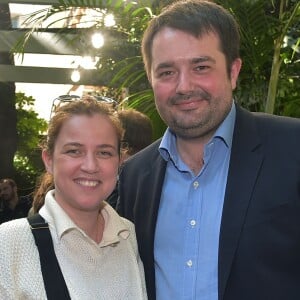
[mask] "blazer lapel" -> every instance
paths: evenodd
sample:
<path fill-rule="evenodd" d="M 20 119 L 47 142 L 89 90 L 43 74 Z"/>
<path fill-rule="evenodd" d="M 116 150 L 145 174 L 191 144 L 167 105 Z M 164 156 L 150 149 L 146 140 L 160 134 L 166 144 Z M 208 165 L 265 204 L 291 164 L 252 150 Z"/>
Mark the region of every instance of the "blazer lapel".
<path fill-rule="evenodd" d="M 145 240 L 149 241 L 149 250 L 153 249 L 154 234 L 157 216 L 159 207 L 161 192 L 163 184 L 166 167 L 166 163 L 159 154 L 158 154 L 145 165 L 145 172 L 140 177 L 138 186 L 145 187 L 139 192 L 139 196 L 142 201 L 139 201 L 137 208 L 138 210 L 135 214 L 139 216 L 139 220 L 143 225 L 143 233 L 145 236 Z"/>
<path fill-rule="evenodd" d="M 239 239 L 247 212 L 247 210 L 256 179 L 263 160 L 262 146 L 257 129 L 255 125 L 255 117 L 250 113 L 242 109 L 237 106 L 237 112 L 234 132 L 232 146 L 230 163 L 224 202 L 220 232 L 219 249 L 219 300 L 223 299 L 224 294 L 231 267 L 238 244 Z"/>
<path fill-rule="evenodd" d="M 166 169 L 166 163 L 159 154 L 156 146 L 151 155 L 147 157 L 148 161 L 140 168 L 144 168 L 144 172 L 139 176 L 137 186 L 139 189 L 137 193 L 137 199 L 140 199 L 135 204 L 134 210 L 135 220 L 135 225 L 139 246 L 140 254 L 143 260 L 146 278 L 148 297 L 150 299 L 155 299 L 155 281 L 154 258 L 154 241 L 155 229 L 163 183 Z"/>

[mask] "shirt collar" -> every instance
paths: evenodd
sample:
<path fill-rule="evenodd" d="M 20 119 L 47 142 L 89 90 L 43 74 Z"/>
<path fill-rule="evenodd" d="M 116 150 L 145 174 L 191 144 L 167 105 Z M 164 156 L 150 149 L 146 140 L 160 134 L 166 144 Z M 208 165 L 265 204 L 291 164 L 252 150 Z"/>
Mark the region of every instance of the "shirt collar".
<path fill-rule="evenodd" d="M 233 133 L 236 115 L 236 108 L 233 100 L 232 106 L 230 111 L 224 120 L 217 129 L 213 136 L 211 140 L 218 138 L 222 139 L 226 146 L 231 149 Z M 168 127 L 163 136 L 159 147 L 159 151 L 164 160 L 168 161 L 171 157 L 175 163 L 178 158 L 176 144 L 176 135 Z"/>
<path fill-rule="evenodd" d="M 218 128 L 215 133 L 212 139 L 218 137 L 222 139 L 229 149 L 230 147 L 231 149 L 233 134 L 235 121 L 236 115 L 236 109 L 235 104 L 233 101 L 232 106 L 230 111 L 224 120 Z"/>
<path fill-rule="evenodd" d="M 40 209 L 39 213 L 46 219 L 50 226 L 55 227 L 57 236 L 60 240 L 64 234 L 73 229 L 80 231 L 84 235 L 86 236 L 85 232 L 77 226 L 57 202 L 54 197 L 54 191 L 56 190 L 51 190 L 46 194 L 44 206 Z M 122 239 L 127 239 L 130 233 L 130 229 L 126 223 L 108 203 L 104 202 L 104 206 L 101 210 L 101 214 L 102 214 L 105 221 L 105 226 L 102 239 L 99 245 L 103 247 L 119 242 Z"/>
<path fill-rule="evenodd" d="M 39 212 L 44 219 L 48 222 L 49 226 L 49 227 L 53 227 L 56 229 L 56 233 L 59 239 L 61 238 L 63 234 L 69 230 L 74 229 L 79 229 L 78 227 L 56 201 L 54 197 L 54 194 L 55 190 L 51 190 L 46 194 L 45 198 L 45 202 L 44 205 L 40 210 Z"/>
<path fill-rule="evenodd" d="M 128 226 L 125 222 L 109 204 L 105 202 L 105 204 L 101 212 L 104 218 L 105 222 L 105 228 L 103 233 L 103 237 L 101 242 L 101 246 L 105 246 L 119 242 L 121 239 L 125 239 L 124 240 L 128 238 L 130 234 L 130 230 Z"/>

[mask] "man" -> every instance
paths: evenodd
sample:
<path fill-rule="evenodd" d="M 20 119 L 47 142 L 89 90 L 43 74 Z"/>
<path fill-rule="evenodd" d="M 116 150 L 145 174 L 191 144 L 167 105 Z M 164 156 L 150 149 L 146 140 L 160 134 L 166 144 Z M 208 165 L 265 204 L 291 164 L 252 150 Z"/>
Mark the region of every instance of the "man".
<path fill-rule="evenodd" d="M 154 143 L 125 162 L 120 178 L 118 211 L 135 223 L 140 253 L 144 263 L 149 299 L 167 300 L 173 299 L 218 300 L 295 300 L 300 298 L 300 120 L 248 112 L 234 103 L 232 96 L 241 66 L 238 27 L 232 16 L 226 10 L 211 2 L 189 0 L 176 2 L 151 21 L 144 35 L 142 46 L 143 57 L 148 77 L 154 92 L 157 109 L 168 127 L 162 139 Z"/>
<path fill-rule="evenodd" d="M 24 196 L 19 199 L 17 191 L 17 186 L 14 180 L 9 178 L 5 178 L 0 180 L 0 197 L 1 201 L 0 216 L 0 224 L 4 222 L 19 218 L 26 217 L 31 206 L 31 203 L 28 197 Z"/>

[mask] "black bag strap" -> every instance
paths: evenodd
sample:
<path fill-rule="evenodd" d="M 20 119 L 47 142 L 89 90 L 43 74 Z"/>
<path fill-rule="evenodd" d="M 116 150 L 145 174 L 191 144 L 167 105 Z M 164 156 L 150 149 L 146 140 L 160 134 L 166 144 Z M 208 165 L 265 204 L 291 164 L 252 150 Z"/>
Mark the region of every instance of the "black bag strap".
<path fill-rule="evenodd" d="M 43 278 L 45 288 L 48 300 L 69 300 L 71 299 L 61 270 L 54 251 L 54 248 L 48 224 L 41 216 L 39 213 L 27 218 L 29 223 L 39 252 L 41 267 Z"/>

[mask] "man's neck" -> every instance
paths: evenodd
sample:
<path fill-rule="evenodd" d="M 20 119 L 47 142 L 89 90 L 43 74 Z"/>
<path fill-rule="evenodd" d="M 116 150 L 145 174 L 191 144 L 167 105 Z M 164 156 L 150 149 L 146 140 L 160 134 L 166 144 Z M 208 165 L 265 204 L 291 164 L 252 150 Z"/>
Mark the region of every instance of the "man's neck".
<path fill-rule="evenodd" d="M 179 138 L 177 138 L 177 150 L 181 158 L 187 166 L 191 169 L 194 174 L 198 174 L 203 166 L 204 162 L 203 158 L 204 148 L 207 141 L 195 139 L 188 140 L 184 140 Z"/>

